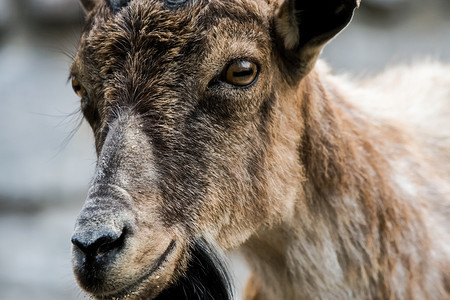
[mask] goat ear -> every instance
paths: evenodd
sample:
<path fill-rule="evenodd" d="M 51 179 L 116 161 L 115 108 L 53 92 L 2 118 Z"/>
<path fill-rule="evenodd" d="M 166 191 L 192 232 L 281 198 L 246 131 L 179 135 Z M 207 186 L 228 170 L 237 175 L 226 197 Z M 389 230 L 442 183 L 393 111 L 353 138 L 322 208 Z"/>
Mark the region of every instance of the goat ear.
<path fill-rule="evenodd" d="M 354 9 L 358 7 L 361 0 L 284 0 L 276 13 L 275 25 L 284 56 L 288 61 L 288 66 L 293 66 L 297 68 L 296 73 L 301 76 L 306 75 L 312 68 L 324 45 L 344 28 L 346 27 L 352 18 Z"/>
<path fill-rule="evenodd" d="M 89 12 L 94 8 L 98 1 L 99 0 L 80 0 L 82 6 L 85 11 L 85 12 Z"/>

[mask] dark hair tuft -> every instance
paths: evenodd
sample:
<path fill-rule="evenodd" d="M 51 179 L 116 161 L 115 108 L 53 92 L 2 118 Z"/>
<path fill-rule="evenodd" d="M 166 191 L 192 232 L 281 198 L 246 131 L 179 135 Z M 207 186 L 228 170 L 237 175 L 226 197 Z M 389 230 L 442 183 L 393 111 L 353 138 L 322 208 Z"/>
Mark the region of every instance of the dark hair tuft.
<path fill-rule="evenodd" d="M 200 239 L 193 244 L 190 251 L 190 257 L 187 270 L 184 273 L 176 282 L 161 293 L 155 300 L 183 299 L 190 300 L 233 300 L 233 291 L 230 277 L 224 262 L 217 253 L 204 239 Z"/>

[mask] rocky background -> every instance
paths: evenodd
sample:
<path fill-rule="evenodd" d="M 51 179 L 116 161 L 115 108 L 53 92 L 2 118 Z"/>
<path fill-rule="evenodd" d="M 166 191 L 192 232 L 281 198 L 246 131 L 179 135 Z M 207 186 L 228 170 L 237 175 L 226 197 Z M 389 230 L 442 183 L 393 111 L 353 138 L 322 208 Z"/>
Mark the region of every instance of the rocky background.
<path fill-rule="evenodd" d="M 75 50 L 81 27 L 83 15 L 76 0 L 0 0 L 0 299 L 11 300 L 32 299 L 36 300 L 71 299 L 82 299 L 87 298 L 77 287 L 71 272 L 70 253 L 70 238 L 75 218 L 82 205 L 95 164 L 95 158 L 92 135 L 82 119 L 78 109 L 78 100 L 67 81 L 70 56 Z M 348 72 L 358 77 L 374 74 L 389 65 L 412 62 L 426 58 L 450 62 L 450 0 L 363 0 L 362 6 L 351 25 L 326 48 L 323 55 L 336 72 Z M 234 259 L 235 272 L 238 278 L 246 277 L 246 270 L 241 260 Z"/>

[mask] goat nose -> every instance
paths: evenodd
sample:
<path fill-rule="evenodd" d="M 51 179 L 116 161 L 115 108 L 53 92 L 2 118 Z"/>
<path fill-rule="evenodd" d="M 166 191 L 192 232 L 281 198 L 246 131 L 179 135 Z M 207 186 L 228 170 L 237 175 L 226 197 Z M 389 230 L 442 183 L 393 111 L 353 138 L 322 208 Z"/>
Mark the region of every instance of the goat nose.
<path fill-rule="evenodd" d="M 71 240 L 73 245 L 77 247 L 88 258 L 98 258 L 110 253 L 116 250 L 120 250 L 124 244 L 127 232 L 126 228 L 124 228 L 119 232 L 109 228 L 102 228 L 94 231 L 82 232 L 77 232 L 73 235 Z"/>

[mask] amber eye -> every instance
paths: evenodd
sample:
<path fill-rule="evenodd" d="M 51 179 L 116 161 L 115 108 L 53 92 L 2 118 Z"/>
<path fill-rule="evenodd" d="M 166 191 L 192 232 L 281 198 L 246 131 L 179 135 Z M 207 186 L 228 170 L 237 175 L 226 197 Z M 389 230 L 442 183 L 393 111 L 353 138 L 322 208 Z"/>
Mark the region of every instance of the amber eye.
<path fill-rule="evenodd" d="M 234 86 L 243 87 L 251 85 L 256 79 L 258 74 L 258 67 L 255 63 L 243 60 L 239 60 L 230 64 L 226 70 L 224 78 L 226 82 Z"/>
<path fill-rule="evenodd" d="M 73 78 L 72 81 L 72 87 L 75 93 L 81 98 L 83 98 L 86 94 L 86 90 L 84 88 L 77 79 Z"/>

